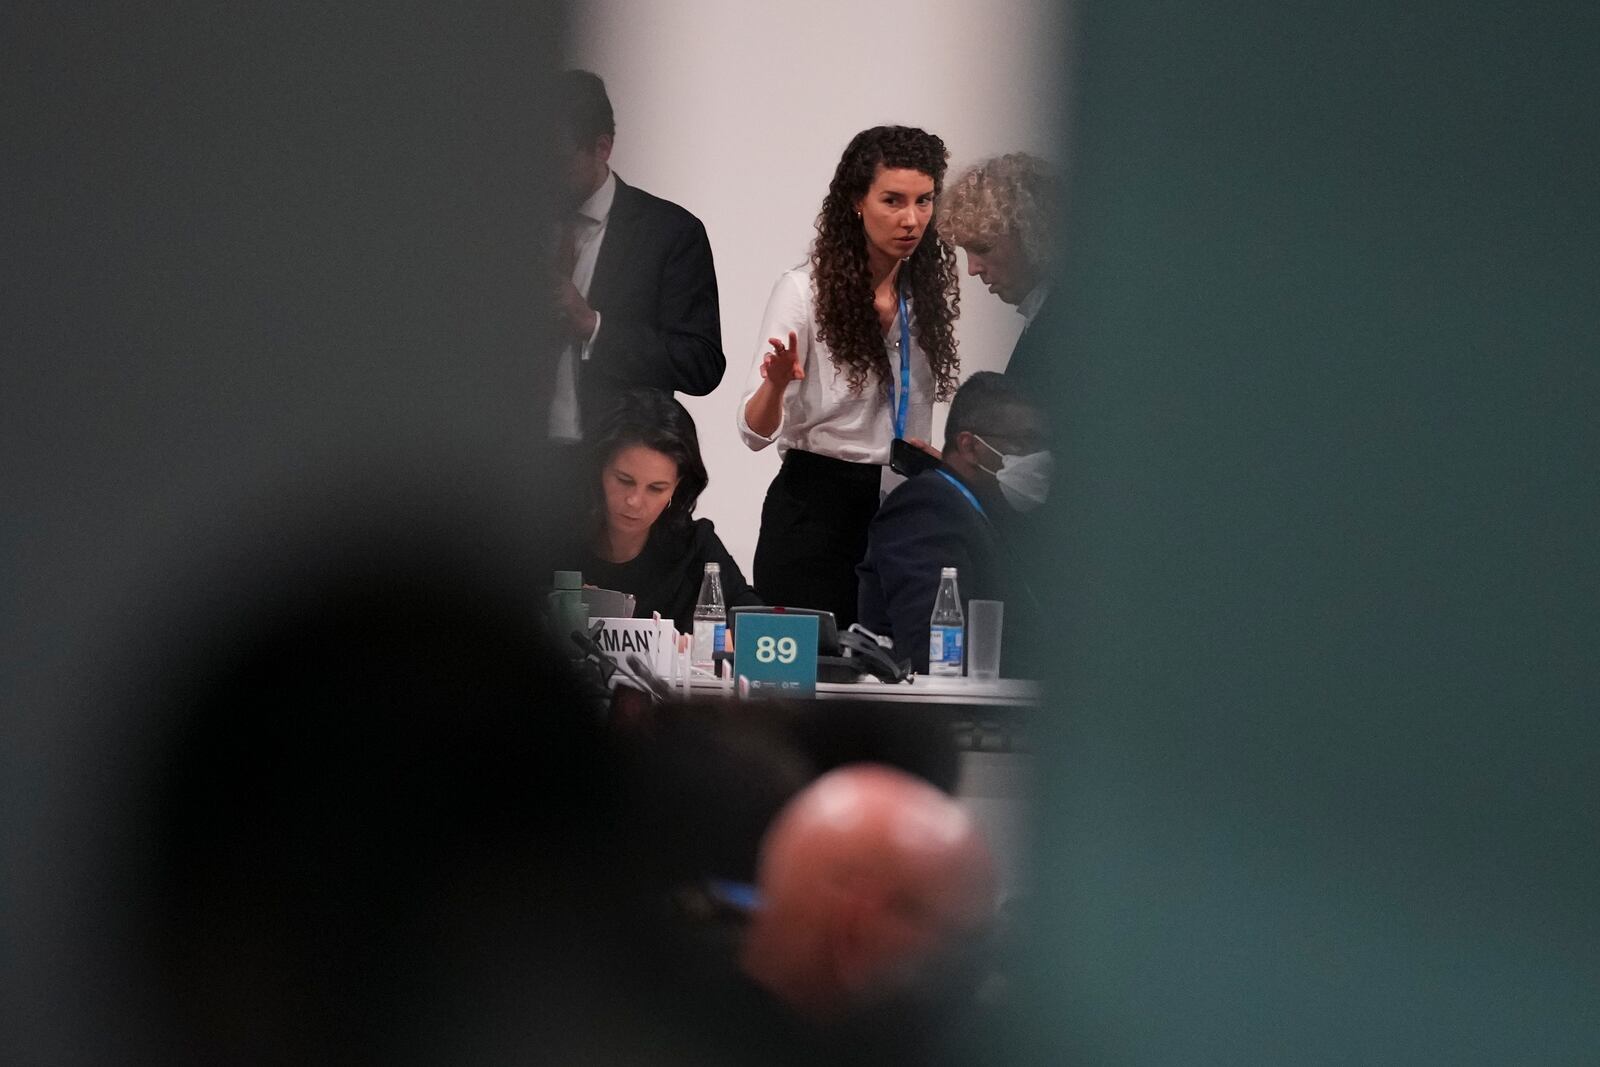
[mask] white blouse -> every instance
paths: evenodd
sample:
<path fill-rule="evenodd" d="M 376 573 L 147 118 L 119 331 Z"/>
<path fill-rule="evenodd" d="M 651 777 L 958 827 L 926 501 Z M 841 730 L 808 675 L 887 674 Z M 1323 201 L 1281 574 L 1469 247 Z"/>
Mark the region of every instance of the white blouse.
<path fill-rule="evenodd" d="M 793 447 L 847 461 L 886 465 L 894 433 L 892 417 L 899 395 L 886 402 L 877 380 L 869 378 L 858 395 L 851 394 L 845 372 L 834 365 L 829 348 L 816 339 L 815 300 L 810 264 L 781 275 L 775 285 L 763 317 L 758 347 L 736 415 L 738 431 L 749 448 L 758 451 L 776 442 L 781 454 Z M 748 427 L 744 408 L 762 383 L 761 368 L 763 356 L 772 350 L 768 338 L 787 340 L 790 331 L 796 333 L 799 363 L 806 377 L 788 384 L 783 400 L 781 421 L 771 437 L 764 437 Z M 934 387 L 931 367 L 913 332 L 910 345 L 911 381 L 905 436 L 927 439 L 931 433 Z M 894 389 L 899 390 L 899 328 L 896 324 L 883 346 Z"/>

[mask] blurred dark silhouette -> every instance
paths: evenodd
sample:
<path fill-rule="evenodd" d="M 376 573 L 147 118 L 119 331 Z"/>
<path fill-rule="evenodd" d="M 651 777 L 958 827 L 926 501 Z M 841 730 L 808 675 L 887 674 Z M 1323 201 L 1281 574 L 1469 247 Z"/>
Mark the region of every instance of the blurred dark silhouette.
<path fill-rule="evenodd" d="M 158 1053 L 167 1060 L 423 1062 L 496 1049 L 585 1050 L 609 1027 L 610 989 L 627 974 L 615 938 L 624 885 L 637 892 L 617 818 L 621 794 L 596 709 L 540 628 L 534 586 L 480 565 L 449 543 L 374 534 L 324 554 L 304 545 L 296 563 L 214 641 L 185 644 L 150 721 L 171 724 L 167 743 L 153 765 L 151 816 L 150 939 L 160 965 Z"/>

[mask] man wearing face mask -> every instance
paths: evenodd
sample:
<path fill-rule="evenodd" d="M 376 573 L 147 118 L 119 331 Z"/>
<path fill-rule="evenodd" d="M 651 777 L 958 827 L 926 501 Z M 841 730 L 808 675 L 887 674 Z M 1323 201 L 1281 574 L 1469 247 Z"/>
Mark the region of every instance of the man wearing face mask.
<path fill-rule="evenodd" d="M 870 526 L 867 554 L 859 567 L 859 618 L 864 627 L 892 638 L 896 659 L 909 659 L 920 673 L 928 670 L 929 625 L 943 567 L 956 566 L 962 599 L 991 599 L 1006 602 L 1006 630 L 1029 625 L 1036 606 L 1006 544 L 1013 538 L 1020 515 L 1041 505 L 1047 496 L 1052 463 L 1045 417 L 1030 398 L 999 373 L 980 372 L 971 376 L 954 397 L 947 422 L 942 464 L 905 482 L 888 496 Z"/>

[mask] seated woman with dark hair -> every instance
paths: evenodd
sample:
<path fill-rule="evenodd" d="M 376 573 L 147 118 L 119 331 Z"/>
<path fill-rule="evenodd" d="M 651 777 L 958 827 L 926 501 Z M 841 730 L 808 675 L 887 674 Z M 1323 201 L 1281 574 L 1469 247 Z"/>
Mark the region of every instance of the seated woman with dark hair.
<path fill-rule="evenodd" d="M 575 556 L 586 583 L 635 595 L 637 618 L 658 612 L 684 633 L 692 633 L 694 610 L 707 562 L 718 562 L 726 606 L 761 604 L 707 519 L 692 519 L 694 506 L 708 482 L 694 422 L 685 408 L 668 394 L 641 389 L 621 396 L 594 442 L 591 520 L 581 533 L 585 539 Z"/>

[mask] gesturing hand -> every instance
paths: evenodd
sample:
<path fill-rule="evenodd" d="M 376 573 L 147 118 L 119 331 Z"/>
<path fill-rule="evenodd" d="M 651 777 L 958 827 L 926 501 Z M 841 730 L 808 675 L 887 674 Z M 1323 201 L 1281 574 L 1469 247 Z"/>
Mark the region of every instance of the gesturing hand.
<path fill-rule="evenodd" d="M 781 388 L 792 381 L 801 380 L 805 377 L 804 368 L 799 364 L 797 337 L 795 331 L 790 331 L 786 347 L 779 338 L 769 338 L 769 342 L 773 347 L 773 351 L 764 355 L 761 366 L 761 376 Z"/>

